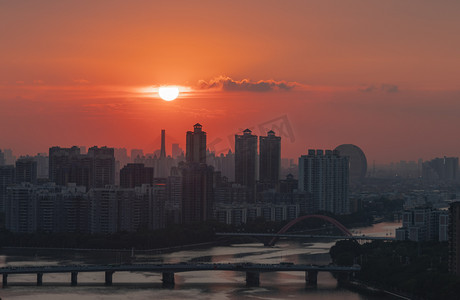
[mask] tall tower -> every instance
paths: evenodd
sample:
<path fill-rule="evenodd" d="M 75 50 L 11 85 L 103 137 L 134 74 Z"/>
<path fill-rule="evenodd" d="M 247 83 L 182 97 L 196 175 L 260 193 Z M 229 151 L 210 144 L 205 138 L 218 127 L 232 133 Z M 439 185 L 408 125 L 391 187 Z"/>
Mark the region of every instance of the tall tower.
<path fill-rule="evenodd" d="M 257 148 L 257 135 L 252 135 L 252 131 L 248 129 L 243 131 L 243 135 L 235 135 L 235 182 L 250 188 L 254 187 L 256 182 L 256 170 Z"/>
<path fill-rule="evenodd" d="M 270 130 L 266 136 L 260 136 L 259 139 L 260 143 L 259 144 L 259 178 L 260 182 L 274 184 L 274 185 L 278 183 L 280 171 L 281 159 L 281 137 L 276 137 L 274 131 Z"/>
<path fill-rule="evenodd" d="M 339 155 L 338 151 L 326 150 L 327 151 L 309 149 L 307 155 L 302 155 L 299 159 L 299 170 L 298 191 L 307 193 L 311 200 L 314 211 L 328 211 L 337 214 L 344 214 L 349 213 L 348 188 L 349 182 L 349 162 L 348 157 L 343 157 Z"/>
<path fill-rule="evenodd" d="M 186 135 L 186 161 L 189 162 L 206 163 L 206 132 L 202 131 L 202 125 L 198 123 L 194 125 L 194 131 L 188 131 Z"/>
<path fill-rule="evenodd" d="M 160 158 L 166 158 L 165 141 L 165 131 L 163 128 L 161 131 L 161 149 Z"/>

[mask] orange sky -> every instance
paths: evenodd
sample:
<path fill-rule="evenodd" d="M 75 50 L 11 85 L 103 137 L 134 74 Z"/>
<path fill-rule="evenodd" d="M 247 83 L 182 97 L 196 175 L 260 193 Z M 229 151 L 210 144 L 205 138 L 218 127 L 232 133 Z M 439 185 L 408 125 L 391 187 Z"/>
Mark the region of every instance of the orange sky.
<path fill-rule="evenodd" d="M 214 142 L 216 151 L 232 147 L 228 139 L 240 129 L 252 126 L 256 134 L 260 134 L 260 124 L 289 124 L 291 136 L 283 136 L 283 156 L 297 157 L 309 148 L 332 148 L 343 143 L 353 143 L 362 148 L 370 161 L 381 162 L 460 155 L 460 140 L 457 133 L 460 126 L 460 38 L 460 1 L 341 1 L 267 1 L 0 1 L 0 148 L 11 148 L 18 154 L 46 152 L 49 146 L 94 145 L 145 149 L 148 153 L 156 148 L 160 129 L 166 129 L 171 141 L 185 143 L 185 132 L 199 121 L 208 133 L 208 142 Z M 190 88 L 188 94 L 170 103 L 140 92 L 144 88 L 159 86 L 171 84 Z M 200 89 L 199 81 L 219 83 L 213 89 Z M 284 84 L 292 88 L 279 87 Z"/>

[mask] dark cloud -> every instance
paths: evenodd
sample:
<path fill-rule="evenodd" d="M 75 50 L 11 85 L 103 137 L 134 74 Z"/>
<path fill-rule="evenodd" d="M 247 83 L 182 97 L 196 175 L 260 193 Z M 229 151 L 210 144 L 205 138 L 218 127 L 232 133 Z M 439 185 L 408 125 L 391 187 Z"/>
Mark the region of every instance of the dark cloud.
<path fill-rule="evenodd" d="M 359 91 L 366 92 L 371 92 L 377 89 L 375 85 L 368 85 L 370 86 L 365 86 L 361 88 L 359 88 Z"/>
<path fill-rule="evenodd" d="M 267 92 L 279 90 L 288 91 L 299 85 L 298 83 L 292 82 L 269 80 L 261 80 L 256 82 L 248 79 L 239 80 L 234 80 L 229 77 L 221 76 L 213 79 L 209 81 L 200 80 L 198 85 L 199 89 L 220 89 L 224 91 L 239 91 L 262 92 Z"/>
<path fill-rule="evenodd" d="M 399 92 L 399 89 L 397 85 L 389 84 L 382 84 L 381 86 L 381 90 L 386 92 L 389 93 L 395 93 Z"/>
<path fill-rule="evenodd" d="M 369 92 L 380 91 L 390 93 L 395 93 L 399 92 L 399 88 L 397 85 L 391 84 L 381 84 L 379 89 L 377 85 L 370 85 L 364 86 L 358 89 L 359 91 L 364 92 Z"/>

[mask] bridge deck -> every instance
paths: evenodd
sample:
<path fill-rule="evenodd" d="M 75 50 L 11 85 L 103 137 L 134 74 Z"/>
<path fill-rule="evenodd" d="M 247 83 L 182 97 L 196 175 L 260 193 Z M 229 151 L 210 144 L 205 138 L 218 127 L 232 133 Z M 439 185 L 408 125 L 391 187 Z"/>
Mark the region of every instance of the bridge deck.
<path fill-rule="evenodd" d="M 330 265 L 323 266 L 292 264 L 288 263 L 274 264 L 231 263 L 225 264 L 220 263 L 212 264 L 193 264 L 181 263 L 179 264 L 143 264 L 121 265 L 83 265 L 61 266 L 41 266 L 19 267 L 12 267 L 14 266 L 0 268 L 0 274 L 25 274 L 48 273 L 61 273 L 84 272 L 118 272 L 122 271 L 167 272 L 179 272 L 202 271 L 213 270 L 234 271 L 251 272 L 249 271 L 262 272 L 291 271 L 344 272 L 351 272 L 360 271 L 360 265 L 355 265 L 350 267 L 346 267 Z"/>
<path fill-rule="evenodd" d="M 294 234 L 290 234 L 268 233 L 216 233 L 217 236 L 246 236 L 257 237 L 292 238 L 310 238 L 333 239 L 341 239 L 364 240 L 377 240 L 394 241 L 396 238 L 388 237 L 378 237 L 362 235 L 346 236 L 340 236 L 320 235 L 316 235 Z"/>

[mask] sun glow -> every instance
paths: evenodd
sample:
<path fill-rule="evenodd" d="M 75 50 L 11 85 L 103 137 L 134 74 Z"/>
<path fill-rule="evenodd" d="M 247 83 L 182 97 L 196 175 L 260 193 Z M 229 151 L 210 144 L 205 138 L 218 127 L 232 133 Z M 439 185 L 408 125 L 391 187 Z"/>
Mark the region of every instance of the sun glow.
<path fill-rule="evenodd" d="M 179 94 L 179 88 L 177 87 L 160 87 L 158 92 L 160 97 L 161 98 L 166 101 L 171 101 L 177 98 Z"/>

